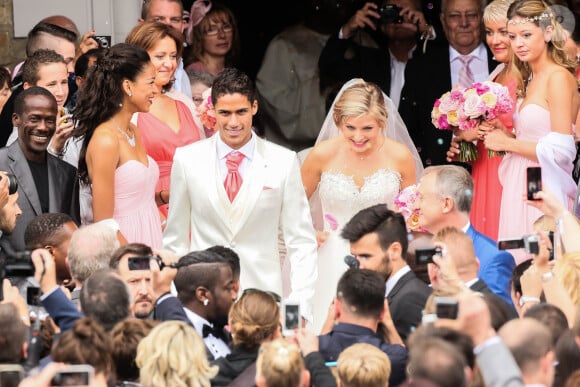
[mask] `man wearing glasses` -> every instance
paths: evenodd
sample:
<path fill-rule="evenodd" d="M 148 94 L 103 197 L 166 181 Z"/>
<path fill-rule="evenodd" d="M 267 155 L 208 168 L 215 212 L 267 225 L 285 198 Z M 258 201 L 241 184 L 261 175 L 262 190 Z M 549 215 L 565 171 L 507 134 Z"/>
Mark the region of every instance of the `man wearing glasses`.
<path fill-rule="evenodd" d="M 487 80 L 490 72 L 497 64 L 493 59 L 492 54 L 483 43 L 482 28 L 482 15 L 485 4 L 485 0 L 442 0 L 440 19 L 448 45 L 431 45 L 424 55 L 414 55 L 407 65 L 405 71 L 405 84 L 402 90 L 399 111 L 417 148 L 425 166 L 442 164 L 446 164 L 446 152 L 450 144 L 452 132 L 438 130 L 431 124 L 431 113 L 435 100 L 443 94 L 458 85 L 465 87 L 471 86 L 472 83 Z"/>
<path fill-rule="evenodd" d="M 143 0 L 141 16 L 138 21 L 140 23 L 147 21 L 156 21 L 170 26 L 183 33 L 184 29 L 186 25 L 183 20 L 183 5 L 181 0 Z M 187 95 L 190 99 L 192 98 L 190 85 L 188 76 L 185 72 L 183 65 L 183 58 L 178 58 L 177 67 L 174 74 L 175 80 L 173 87 L 176 90 Z"/>

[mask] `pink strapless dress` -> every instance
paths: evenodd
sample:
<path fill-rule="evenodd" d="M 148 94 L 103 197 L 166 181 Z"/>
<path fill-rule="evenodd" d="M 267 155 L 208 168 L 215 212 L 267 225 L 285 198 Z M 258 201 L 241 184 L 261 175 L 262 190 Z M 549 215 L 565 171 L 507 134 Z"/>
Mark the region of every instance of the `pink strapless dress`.
<path fill-rule="evenodd" d="M 504 157 L 496 155 L 490 158 L 486 149 L 483 141 L 478 141 L 477 146 L 479 157 L 472 164 L 472 175 L 474 183 L 474 196 L 470 214 L 470 220 L 475 229 L 494 240 L 498 240 L 498 231 L 500 219 L 500 210 L 502 194 L 502 186 L 499 181 L 498 172 L 499 166 Z M 513 127 L 513 116 L 515 109 L 515 102 L 513 110 L 507 113 L 503 114 L 498 118 L 510 131 Z M 513 100 L 516 101 L 516 96 L 517 82 L 514 80 L 507 83 L 507 87 Z"/>
<path fill-rule="evenodd" d="M 148 154 L 157 162 L 159 169 L 159 179 L 155 188 L 156 192 L 170 189 L 170 179 L 171 169 L 173 162 L 173 157 L 176 148 L 190 144 L 200 139 L 199 130 L 195 123 L 190 111 L 188 107 L 180 101 L 175 100 L 180 123 L 180 127 L 177 133 L 165 123 L 149 113 L 139 113 L 137 121 L 137 125 L 141 133 L 141 140 Z M 159 207 L 159 210 L 166 218 L 168 209 L 168 205 L 163 205 Z"/>
<path fill-rule="evenodd" d="M 160 219 L 154 196 L 159 174 L 159 169 L 155 161 L 148 155 L 148 166 L 136 160 L 129 160 L 117 168 L 115 172 L 115 193 L 114 198 L 115 202 L 113 218 L 119 223 L 120 230 L 129 243 L 142 243 L 154 248 L 162 248 L 162 231 Z"/>
<path fill-rule="evenodd" d="M 508 153 L 500 165 L 498 173 L 503 189 L 500 214 L 499 239 L 515 239 L 533 233 L 533 223 L 542 215 L 541 211 L 525 203 L 527 174 L 526 169 L 532 166 L 540 166 L 540 164 L 514 153 Z M 550 111 L 534 103 L 528 103 L 515 114 L 515 133 L 518 140 L 538 143 L 540 139 L 551 133 Z M 568 167 L 561 164 L 559 172 L 548 169 L 544 165 L 542 172 L 544 183 L 548 174 L 566 174 L 563 170 Z M 518 264 L 530 256 L 522 249 L 511 251 Z M 551 191 L 563 190 L 561 186 L 552 186 Z M 556 193 L 558 197 L 566 195 L 560 193 Z M 572 165 L 570 165 L 570 180 Z"/>

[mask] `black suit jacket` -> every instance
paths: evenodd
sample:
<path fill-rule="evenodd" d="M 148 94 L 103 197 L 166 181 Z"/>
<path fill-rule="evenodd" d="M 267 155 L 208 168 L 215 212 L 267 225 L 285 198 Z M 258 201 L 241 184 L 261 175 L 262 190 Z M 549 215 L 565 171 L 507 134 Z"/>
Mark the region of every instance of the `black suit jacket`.
<path fill-rule="evenodd" d="M 338 31 L 331 35 L 321 53 L 319 59 L 319 64 L 320 76 L 322 84 L 333 84 L 339 86 L 353 78 L 362 78 L 366 81 L 375 83 L 388 95 L 390 92 L 391 73 L 390 68 L 390 56 L 388 50 L 384 48 L 367 47 L 360 45 L 352 39 L 338 39 Z"/>
<path fill-rule="evenodd" d="M 432 289 L 420 279 L 411 271 L 402 276 L 387 296 L 390 312 L 395 326 L 401 338 L 405 341 L 414 328 L 420 325 L 422 318 L 422 313 L 427 299 L 431 293 Z"/>
<path fill-rule="evenodd" d="M 399 105 L 399 112 L 420 155 L 424 166 L 433 165 L 438 165 L 446 163 L 446 153 L 449 148 L 452 132 L 436 129 L 431 122 L 431 112 L 435 101 L 444 93 L 452 89 L 449 50 L 449 45 L 432 45 L 424 55 L 414 56 L 407 64 L 405 71 L 405 83 L 401 93 L 401 99 Z M 490 72 L 499 64 L 492 59 L 492 54 L 487 48 L 488 66 Z"/>
<path fill-rule="evenodd" d="M 25 249 L 24 238 L 25 229 L 31 220 L 38 215 L 42 214 L 41 203 L 31 171 L 18 141 L 14 141 L 10 146 L 0 149 L 0 169 L 15 175 L 18 182 L 18 203 L 23 213 L 17 220 L 16 227 L 11 236 L 4 236 L 0 242 L 6 250 L 21 251 Z M 76 223 L 80 225 L 80 217 L 77 174 L 76 168 L 65 162 L 47 153 L 47 159 L 49 202 L 49 213 L 64 213 L 70 215 Z"/>
<path fill-rule="evenodd" d="M 494 300 L 505 314 L 508 320 L 514 319 L 519 317 L 517 312 L 514 307 L 509 304 L 501 297 L 495 294 L 487 285 L 483 280 L 479 279 L 474 283 L 470 287 L 471 290 L 485 294 Z"/>

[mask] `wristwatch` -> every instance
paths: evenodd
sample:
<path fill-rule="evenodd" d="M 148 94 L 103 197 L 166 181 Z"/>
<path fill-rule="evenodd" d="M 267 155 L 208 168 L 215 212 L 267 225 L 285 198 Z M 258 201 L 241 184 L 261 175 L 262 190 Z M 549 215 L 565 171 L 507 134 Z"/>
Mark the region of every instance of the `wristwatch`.
<path fill-rule="evenodd" d="M 519 301 L 519 305 L 521 308 L 524 304 L 532 302 L 536 303 L 540 303 L 541 302 L 539 298 L 538 297 L 522 296 L 521 297 Z"/>

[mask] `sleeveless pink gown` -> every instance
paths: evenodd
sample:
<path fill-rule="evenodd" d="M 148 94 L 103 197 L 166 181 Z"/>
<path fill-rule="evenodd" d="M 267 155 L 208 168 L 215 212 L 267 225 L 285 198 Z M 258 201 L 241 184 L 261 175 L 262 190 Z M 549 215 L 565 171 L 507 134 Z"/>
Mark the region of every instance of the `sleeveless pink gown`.
<path fill-rule="evenodd" d="M 115 172 L 115 193 L 114 198 L 115 202 L 113 218 L 119 223 L 120 230 L 129 243 L 142 243 L 154 248 L 162 248 L 162 232 L 160 219 L 154 196 L 159 174 L 159 169 L 155 161 L 148 155 L 148 166 L 136 160 L 129 160 L 117 168 Z"/>
<path fill-rule="evenodd" d="M 180 101 L 175 100 L 180 123 L 180 128 L 177 133 L 170 128 L 167 124 L 160 120 L 150 113 L 139 113 L 137 121 L 137 125 L 141 133 L 141 140 L 148 154 L 157 162 L 159 169 L 159 179 L 154 192 L 159 192 L 162 190 L 169 190 L 171 169 L 173 162 L 173 158 L 176 148 L 190 144 L 200 139 L 199 131 L 195 123 L 190 111 L 186 105 Z M 159 210 L 166 218 L 168 209 L 168 205 L 159 206 Z"/>
<path fill-rule="evenodd" d="M 477 146 L 479 157 L 472 164 L 472 175 L 474 182 L 474 196 L 470 213 L 470 220 L 475 229 L 494 240 L 498 240 L 498 231 L 500 219 L 500 209 L 502 194 L 502 186 L 500 183 L 498 175 L 498 169 L 503 157 L 496 155 L 490 158 L 486 149 L 483 141 L 478 141 Z M 500 116 L 499 119 L 508 129 L 513 129 L 513 116 L 515 109 L 517 82 L 513 80 L 504 85 L 507 87 L 514 102 L 514 109 L 511 111 Z"/>
<path fill-rule="evenodd" d="M 533 222 L 542 215 L 541 211 L 525 203 L 527 174 L 526 169 L 531 166 L 540 166 L 540 164 L 514 153 L 507 153 L 499 167 L 499 176 L 503 189 L 500 216 L 499 239 L 515 239 L 533 233 Z M 537 104 L 529 103 L 514 114 L 515 124 L 515 132 L 517 140 L 536 142 L 551 132 L 550 111 Z M 518 264 L 530 257 L 523 249 L 511 251 Z M 555 174 L 563 171 L 552 171 L 543 166 L 542 175 L 543 182 L 550 173 Z M 549 187 L 554 191 L 562 191 L 564 187 L 558 186 Z M 555 192 L 558 197 L 566 195 L 562 192 Z M 569 166 L 561 165 L 559 169 L 564 170 Z M 569 170 L 571 179 L 572 166 L 570 162 Z"/>

